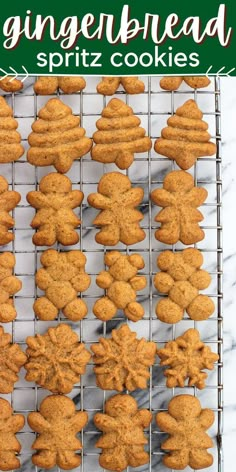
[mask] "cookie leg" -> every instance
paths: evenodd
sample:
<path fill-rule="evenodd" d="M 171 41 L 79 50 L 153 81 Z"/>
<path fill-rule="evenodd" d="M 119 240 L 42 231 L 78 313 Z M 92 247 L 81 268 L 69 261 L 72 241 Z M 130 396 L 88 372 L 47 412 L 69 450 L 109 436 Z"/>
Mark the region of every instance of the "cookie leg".
<path fill-rule="evenodd" d="M 202 449 L 198 448 L 200 449 L 193 449 L 190 451 L 189 458 L 189 465 L 194 469 L 201 469 L 206 468 L 212 465 L 213 463 L 213 458 L 211 454 L 207 452 L 207 450 Z"/>
<path fill-rule="evenodd" d="M 58 452 L 56 461 L 58 466 L 63 469 L 66 470 L 70 470 L 75 468 L 79 466 L 81 462 L 81 457 L 72 451 L 64 450 L 66 451 L 60 451 Z"/>
<path fill-rule="evenodd" d="M 107 297 L 103 297 L 98 300 L 95 303 L 93 307 L 93 312 L 95 316 L 99 319 L 103 321 L 107 321 L 113 318 L 117 312 L 117 308 L 113 302 Z"/>
<path fill-rule="evenodd" d="M 44 469 L 49 469 L 56 465 L 56 452 L 51 450 L 42 450 L 32 456 L 32 460 L 33 464 L 39 467 L 46 468 Z"/>
<path fill-rule="evenodd" d="M 40 320 L 43 320 L 48 321 L 53 320 L 57 317 L 58 313 L 58 309 L 54 306 L 52 302 L 45 297 L 41 297 L 34 302 L 33 308 L 36 315 Z"/>
<path fill-rule="evenodd" d="M 187 312 L 189 316 L 192 320 L 199 321 L 208 319 L 214 312 L 215 308 L 215 306 L 213 302 L 208 296 L 204 295 L 198 295 L 190 304 L 187 308 Z"/>
<path fill-rule="evenodd" d="M 129 319 L 135 322 L 143 318 L 144 314 L 144 310 L 142 306 L 137 302 L 132 302 L 131 304 L 130 302 L 124 310 L 124 312 L 128 319 Z"/>
<path fill-rule="evenodd" d="M 73 300 L 64 307 L 62 311 L 67 318 L 73 321 L 77 321 L 83 319 L 86 315 L 88 311 L 85 303 L 82 299 L 78 298 Z"/>
<path fill-rule="evenodd" d="M 163 462 L 165 466 L 171 469 L 181 470 L 186 468 L 188 466 L 189 462 L 189 449 L 185 448 L 180 451 L 173 451 L 169 454 L 165 455 L 163 459 Z"/>
<path fill-rule="evenodd" d="M 166 323 L 173 324 L 177 323 L 178 322 L 183 318 L 184 310 L 178 305 L 168 298 L 164 298 L 166 299 L 162 299 L 157 303 L 156 308 L 156 314 L 158 319 Z"/>
<path fill-rule="evenodd" d="M 79 235 L 74 229 L 71 225 L 65 224 L 59 224 L 57 227 L 57 241 L 66 246 L 76 244 L 79 240 Z"/>
<path fill-rule="evenodd" d="M 16 456 L 14 451 L 0 451 L 0 469 L 3 471 L 5 471 L 19 468 L 20 466 L 20 462 L 18 458 Z"/>
<path fill-rule="evenodd" d="M 33 242 L 35 245 L 42 246 L 46 245 L 47 246 L 52 246 L 56 241 L 56 233 L 55 228 L 54 226 L 49 224 L 44 224 L 33 236 Z"/>
<path fill-rule="evenodd" d="M 134 160 L 134 154 L 130 152 L 120 151 L 122 152 L 119 152 L 115 160 L 115 162 L 118 167 L 119 168 L 123 170 L 129 168 L 133 162 Z"/>
<path fill-rule="evenodd" d="M 123 471 L 128 465 L 128 463 L 125 452 L 126 447 L 124 446 L 121 446 L 110 449 L 106 449 L 106 451 L 101 454 L 99 458 L 99 463 L 102 468 L 114 471 L 114 470 L 119 471 Z"/>
<path fill-rule="evenodd" d="M 135 467 L 143 465 L 149 462 L 150 460 L 149 454 L 142 448 L 144 447 L 136 446 L 130 446 L 127 451 L 128 453 L 128 458 L 129 464 L 130 466 L 135 468 Z"/>
<path fill-rule="evenodd" d="M 120 235 L 120 231 L 119 226 L 113 225 L 107 225 L 102 227 L 101 231 L 98 232 L 95 237 L 97 243 L 104 245 L 111 246 L 112 246 L 116 245 L 119 241 Z"/>
<path fill-rule="evenodd" d="M 6 322 L 10 322 L 16 318 L 16 311 L 13 305 L 6 303 L 0 305 L 0 322 L 4 323 Z"/>

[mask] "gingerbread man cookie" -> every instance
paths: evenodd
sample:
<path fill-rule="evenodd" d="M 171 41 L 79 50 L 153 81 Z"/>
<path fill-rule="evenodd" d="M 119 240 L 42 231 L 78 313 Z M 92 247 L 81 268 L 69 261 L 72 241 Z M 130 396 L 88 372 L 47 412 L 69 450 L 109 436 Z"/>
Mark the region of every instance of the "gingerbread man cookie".
<path fill-rule="evenodd" d="M 22 289 L 22 282 L 18 278 L 13 275 L 13 269 L 16 262 L 15 257 L 12 253 L 8 252 L 0 253 L 0 322 L 4 323 L 13 321 L 16 317 L 16 312 L 12 296 Z"/>
<path fill-rule="evenodd" d="M 17 120 L 13 116 L 13 111 L 4 98 L 0 96 L 0 163 L 9 163 L 18 160 L 24 153 L 24 148 L 21 144 L 21 135 L 17 130 L 18 124 Z"/>
<path fill-rule="evenodd" d="M 0 245 L 6 245 L 15 239 L 14 233 L 7 231 L 14 227 L 15 221 L 8 213 L 13 210 L 21 200 L 21 196 L 18 192 L 14 191 L 8 191 L 8 182 L 4 177 L 0 176 Z"/>
<path fill-rule="evenodd" d="M 20 461 L 16 455 L 21 451 L 21 445 L 17 439 L 16 434 L 23 428 L 25 421 L 23 415 L 19 414 L 13 414 L 13 410 L 7 400 L 0 398 L 0 470 L 5 471 L 17 469 L 21 466 Z"/>

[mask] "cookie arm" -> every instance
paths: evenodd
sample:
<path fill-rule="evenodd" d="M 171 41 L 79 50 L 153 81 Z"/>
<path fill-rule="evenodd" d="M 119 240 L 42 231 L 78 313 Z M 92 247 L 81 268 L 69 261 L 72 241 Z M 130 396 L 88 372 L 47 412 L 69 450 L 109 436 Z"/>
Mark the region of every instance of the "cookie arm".
<path fill-rule="evenodd" d="M 142 202 L 144 196 L 144 192 L 142 188 L 137 188 L 139 187 L 135 188 L 132 188 L 123 194 L 120 199 L 120 203 L 127 207 L 134 207 L 138 205 Z"/>
<path fill-rule="evenodd" d="M 84 411 L 77 411 L 74 416 L 70 419 L 70 423 L 71 427 L 75 432 L 76 433 L 82 430 L 82 428 L 84 428 L 88 421 L 88 414 Z"/>
<path fill-rule="evenodd" d="M 42 433 L 46 430 L 50 429 L 50 425 L 47 421 L 40 413 L 36 412 L 33 412 L 28 415 L 28 423 L 32 430 L 38 432 L 38 433 Z"/>
<path fill-rule="evenodd" d="M 112 430 L 118 430 L 119 428 L 119 424 L 117 421 L 117 419 L 113 418 L 108 415 L 100 413 L 96 413 L 94 417 L 94 422 L 97 428 L 105 432 L 109 432 Z"/>
<path fill-rule="evenodd" d="M 104 196 L 98 193 L 93 193 L 88 196 L 88 203 L 93 207 L 99 209 L 109 209 L 111 205 L 111 201 L 109 197 Z"/>
<path fill-rule="evenodd" d="M 151 200 L 157 205 L 163 207 L 171 206 L 174 205 L 175 201 L 175 197 L 169 192 L 167 190 L 163 189 L 159 188 L 161 189 L 156 189 L 151 192 Z"/>
<path fill-rule="evenodd" d="M 162 431 L 172 434 L 178 430 L 178 426 L 177 422 L 169 413 L 165 412 L 161 412 L 157 414 L 156 419 L 157 424 L 161 430 Z"/>
<path fill-rule="evenodd" d="M 39 209 L 43 207 L 50 207 L 50 202 L 48 202 L 48 197 L 41 192 L 39 191 L 31 191 L 33 192 L 29 192 L 26 197 L 29 204 L 34 207 L 34 208 Z"/>
<path fill-rule="evenodd" d="M 148 427 L 150 424 L 152 419 L 152 415 L 150 411 L 146 409 L 140 409 L 136 414 L 133 419 L 135 424 L 140 425 L 144 428 Z"/>
<path fill-rule="evenodd" d="M 69 192 L 64 198 L 64 205 L 67 206 L 67 204 L 69 208 L 74 208 L 78 207 L 82 203 L 84 196 L 83 192 L 79 191 L 80 190 L 76 190 Z"/>
<path fill-rule="evenodd" d="M 135 291 L 139 291 L 144 289 L 145 288 L 147 283 L 146 281 L 146 277 L 144 276 L 134 276 L 133 278 L 129 280 L 129 282 L 131 286 Z"/>
<path fill-rule="evenodd" d="M 5 211 L 10 211 L 15 208 L 18 203 L 20 202 L 21 198 L 20 194 L 18 192 L 12 191 L 8 191 L 4 193 L 2 197 L 1 207 L 4 208 Z"/>
<path fill-rule="evenodd" d="M 111 276 L 109 272 L 103 271 L 101 271 L 96 278 L 96 284 L 101 288 L 106 289 L 110 287 L 113 281 L 113 277 Z"/>
<path fill-rule="evenodd" d="M 186 194 L 186 203 L 190 204 L 191 206 L 196 208 L 203 204 L 206 199 L 208 195 L 208 193 L 206 189 L 201 187 L 195 187 Z"/>
<path fill-rule="evenodd" d="M 41 268 L 37 271 L 35 279 L 37 285 L 41 290 L 45 290 L 52 284 L 53 280 L 49 273 L 45 270 L 45 269 Z"/>
<path fill-rule="evenodd" d="M 201 412 L 199 417 L 199 421 L 202 427 L 206 430 L 214 423 L 215 417 L 214 412 L 210 409 L 203 409 Z"/>

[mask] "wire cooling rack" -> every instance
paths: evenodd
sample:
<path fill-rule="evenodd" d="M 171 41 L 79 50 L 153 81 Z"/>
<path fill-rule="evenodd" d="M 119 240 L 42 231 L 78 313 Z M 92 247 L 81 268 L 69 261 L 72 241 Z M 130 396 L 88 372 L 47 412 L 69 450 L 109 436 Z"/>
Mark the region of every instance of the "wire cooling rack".
<path fill-rule="evenodd" d="M 212 283 L 207 292 L 215 301 L 215 313 L 208 321 L 192 322 L 186 315 L 179 324 L 171 326 L 158 321 L 155 314 L 155 305 L 160 296 L 153 287 L 153 277 L 157 271 L 156 260 L 159 252 L 169 248 L 154 239 L 154 233 L 157 226 L 153 220 L 159 208 L 152 206 L 149 196 L 152 188 L 161 187 L 166 174 L 177 167 L 173 162 L 156 154 L 153 149 L 148 153 L 137 155 L 133 164 L 127 172 L 134 186 L 142 186 L 145 190 L 145 198 L 140 208 L 144 216 L 142 226 L 146 232 L 146 240 L 128 248 L 121 244 L 114 248 L 126 253 L 140 252 L 145 261 L 144 273 L 147 278 L 147 287 L 138 298 L 145 308 L 145 318 L 137 323 L 128 322 L 131 329 L 162 347 L 166 341 L 173 339 L 194 325 L 200 331 L 201 337 L 219 356 L 219 361 L 208 377 L 206 389 L 199 391 L 195 387 L 167 389 L 162 369 L 157 360 L 151 371 L 149 390 L 139 390 L 132 393 L 141 408 L 149 408 L 153 414 L 153 421 L 146 433 L 149 441 L 150 463 L 134 470 L 141 471 L 167 471 L 162 462 L 163 453 L 160 447 L 165 435 L 159 431 L 155 421 L 156 412 L 167 409 L 168 403 L 175 394 L 188 393 L 199 397 L 202 407 L 211 407 L 215 413 L 215 423 L 210 433 L 214 440 L 214 464 L 208 472 L 223 472 L 222 445 L 222 416 L 223 412 L 222 349 L 223 338 L 222 323 L 222 241 L 221 200 L 222 192 L 221 169 L 221 140 L 220 79 L 215 78 L 208 89 L 194 91 L 183 84 L 177 92 L 165 92 L 159 88 L 159 77 L 145 77 L 146 90 L 142 95 L 128 96 L 121 90 L 116 95 L 131 105 L 154 142 L 161 132 L 169 115 L 173 114 L 177 107 L 190 98 L 194 98 L 203 112 L 213 138 L 217 145 L 216 158 L 201 158 L 189 172 L 193 174 L 196 184 L 207 188 L 209 194 L 207 201 L 201 209 L 205 217 L 203 224 L 206 236 L 202 242 L 196 245 L 204 254 L 204 267 L 211 273 Z M 88 316 L 83 320 L 73 324 L 61 315 L 53 322 L 49 323 L 35 319 L 32 307 L 34 301 L 41 293 L 35 285 L 35 274 L 40 264 L 40 255 L 45 248 L 35 247 L 32 243 L 33 230 L 29 227 L 35 211 L 27 204 L 26 193 L 37 188 L 42 176 L 55 170 L 49 167 L 36 168 L 27 163 L 25 156 L 18 162 L 1 166 L 0 174 L 6 177 L 11 187 L 21 193 L 22 200 L 14 212 L 15 223 L 15 241 L 0 251 L 9 250 L 15 254 L 16 260 L 15 274 L 23 281 L 23 289 L 14 297 L 18 315 L 15 321 L 4 326 L 5 330 L 12 333 L 13 340 L 25 347 L 26 336 L 45 332 L 49 326 L 54 326 L 63 321 L 71 325 L 88 348 L 102 336 L 110 336 L 112 329 L 127 321 L 120 311 L 112 321 L 103 324 L 92 315 L 92 307 L 96 299 L 103 295 L 103 291 L 97 287 L 95 281 L 97 273 L 104 269 L 104 252 L 108 249 L 95 243 L 96 230 L 92 224 L 96 211 L 87 205 L 87 195 L 95 191 L 99 180 L 103 174 L 118 169 L 113 165 L 104 165 L 94 162 L 88 154 L 80 161 L 75 161 L 68 175 L 72 179 L 73 187 L 84 191 L 85 197 L 79 212 L 82 222 L 80 229 L 80 242 L 74 247 L 83 251 L 87 258 L 86 270 L 91 275 L 92 283 L 88 291 L 82 295 L 88 306 Z M 83 472 L 101 471 L 98 461 L 99 450 L 94 447 L 100 433 L 96 429 L 92 420 L 95 412 L 104 410 L 105 400 L 117 392 L 105 392 L 97 388 L 91 362 L 80 384 L 76 385 L 70 395 L 79 409 L 86 409 L 90 421 L 81 433 L 83 446 L 81 467 L 77 469 Z M 84 92 L 67 96 L 59 93 L 63 101 L 71 106 L 74 114 L 80 115 L 82 125 L 90 137 L 96 128 L 95 123 L 110 97 L 104 98 L 96 93 L 97 78 L 87 77 L 87 86 Z M 50 97 L 37 97 L 32 90 L 35 77 L 30 77 L 22 93 L 6 96 L 18 122 L 24 146 L 28 148 L 27 137 L 31 130 L 31 125 L 37 117 L 38 111 Z M 26 415 L 31 411 L 37 410 L 42 399 L 51 393 L 24 380 L 25 373 L 23 368 L 12 395 L 1 395 L 11 401 L 14 411 Z M 31 446 L 35 438 L 26 421 L 24 430 L 17 435 L 22 445 L 20 470 L 30 472 L 41 470 L 31 464 Z M 181 243 L 171 247 L 174 252 L 184 248 Z M 61 470 L 56 467 L 53 471 Z"/>

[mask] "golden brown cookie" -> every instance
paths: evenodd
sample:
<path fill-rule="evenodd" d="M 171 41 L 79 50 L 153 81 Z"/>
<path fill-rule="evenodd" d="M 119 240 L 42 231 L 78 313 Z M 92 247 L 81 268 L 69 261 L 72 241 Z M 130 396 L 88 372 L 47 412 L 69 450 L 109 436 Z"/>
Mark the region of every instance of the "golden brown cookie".
<path fill-rule="evenodd" d="M 199 290 L 204 290 L 211 284 L 211 275 L 206 271 L 201 269 L 203 262 L 203 257 L 200 251 L 194 248 L 188 248 L 180 252 L 174 253 L 170 251 L 166 251 L 160 254 L 157 260 L 157 265 L 161 271 L 156 274 L 154 278 L 154 286 L 160 293 L 168 295 L 156 304 L 156 314 L 159 319 L 167 323 L 175 323 L 181 320 L 183 317 L 185 309 L 191 319 L 197 321 L 208 319 L 213 313 L 215 308 L 213 301 L 206 295 L 199 294 Z"/>
<path fill-rule="evenodd" d="M 81 462 L 81 457 L 74 452 L 83 448 L 81 442 L 76 436 L 86 424 L 88 420 L 88 416 L 86 412 L 76 411 L 74 402 L 69 398 L 61 395 L 52 395 L 45 398 L 41 403 L 39 412 L 33 412 L 28 415 L 29 427 L 39 434 L 31 447 L 37 451 L 32 457 L 33 464 L 44 469 L 50 469 L 56 465 L 62 469 L 67 470 L 73 469 L 79 466 Z"/>
<path fill-rule="evenodd" d="M 14 306 L 13 297 L 17 292 L 21 290 L 22 286 L 22 282 L 18 278 L 13 275 L 13 269 L 16 262 L 15 257 L 12 253 L 8 252 L 0 253 L 0 322 L 4 323 L 6 322 L 10 322 L 15 319 L 17 314 Z"/>
<path fill-rule="evenodd" d="M 92 207 L 102 210 L 92 223 L 102 228 L 97 234 L 95 238 L 97 243 L 110 246 L 116 245 L 119 241 L 127 245 L 131 245 L 139 242 L 145 239 L 146 235 L 144 230 L 140 228 L 139 222 L 143 219 L 142 213 L 134 208 L 142 202 L 144 194 L 143 189 L 138 187 L 132 188 L 130 180 L 127 176 L 117 172 L 113 172 L 104 175 L 100 180 L 98 187 L 98 193 L 93 193 L 88 196 L 88 202 Z"/>
<path fill-rule="evenodd" d="M 13 116 L 13 111 L 11 107 L 7 103 L 4 98 L 0 96 L 0 163 L 7 163 L 15 161 L 19 159 L 24 153 L 24 148 L 21 144 L 21 137 L 20 133 L 16 129 L 18 128 L 18 124 L 17 120 Z"/>
<path fill-rule="evenodd" d="M 0 245 L 6 245 L 15 239 L 14 233 L 7 231 L 14 227 L 15 221 L 9 214 L 17 205 L 21 201 L 21 196 L 18 192 L 14 191 L 8 191 L 8 183 L 6 179 L 2 176 L 0 176 Z"/>
<path fill-rule="evenodd" d="M 15 456 L 21 451 L 21 445 L 17 439 L 15 433 L 19 432 L 23 428 L 25 421 L 23 415 L 19 414 L 13 414 L 13 410 L 7 400 L 0 398 L 0 460 L 0 470 L 5 471 L 16 469 L 20 467 L 20 460 Z"/>
<path fill-rule="evenodd" d="M 155 216 L 155 221 L 161 223 L 161 227 L 155 233 L 156 239 L 166 244 L 174 244 L 180 241 L 186 245 L 196 243 L 204 239 L 205 235 L 204 231 L 198 225 L 204 218 L 202 214 L 197 208 L 203 204 L 206 199 L 208 194 L 207 190 L 201 187 L 195 187 L 193 177 L 185 171 L 171 171 L 164 179 L 163 184 L 163 188 L 153 190 L 151 194 L 151 198 L 154 204 L 164 208 Z"/>
<path fill-rule="evenodd" d="M 44 266 L 38 270 L 36 274 L 36 284 L 40 289 L 45 291 L 45 296 L 38 298 L 33 305 L 34 311 L 38 318 L 42 320 L 52 320 L 56 318 L 60 309 L 69 320 L 78 321 L 85 317 L 87 313 L 87 307 L 85 301 L 77 297 L 78 293 L 86 291 L 90 285 L 91 280 L 89 275 L 85 271 L 86 257 L 80 250 L 65 252 L 58 252 L 52 248 L 44 252 L 41 256 L 41 264 Z"/>
<path fill-rule="evenodd" d="M 216 152 L 216 144 L 209 141 L 211 137 L 208 131 L 208 124 L 202 120 L 203 115 L 194 100 L 188 100 L 185 104 L 177 109 L 175 115 L 170 117 L 167 121 L 168 127 L 162 129 L 161 135 L 162 137 L 157 139 L 154 145 L 154 148 L 156 152 L 169 158 L 176 161 L 176 162 L 182 169 L 186 170 L 193 166 L 197 159 L 198 158 L 206 156 L 213 156 Z"/>
<path fill-rule="evenodd" d="M 14 93 L 19 91 L 23 89 L 23 82 L 10 76 L 6 76 L 8 77 L 0 78 L 0 89 L 1 89 L 6 92 Z"/>
<path fill-rule="evenodd" d="M 180 86 L 183 81 L 192 88 L 194 88 L 194 89 L 207 87 L 211 82 L 209 78 L 206 76 L 195 76 L 189 77 L 191 76 L 181 77 L 175 77 L 169 76 L 171 77 L 163 77 L 160 82 L 160 87 L 165 90 L 172 91 L 177 90 Z"/>
<path fill-rule="evenodd" d="M 40 182 L 38 191 L 32 191 L 27 194 L 27 200 L 31 206 L 35 208 L 37 212 L 31 223 L 31 227 L 38 230 L 33 237 L 33 244 L 40 246 L 52 246 L 57 241 L 65 246 L 76 244 L 79 240 L 79 234 L 74 230 L 80 225 L 81 221 L 72 210 L 80 205 L 84 196 L 82 192 L 78 190 L 72 190 L 72 184 L 70 180 L 67 176 L 56 173 L 50 173 L 42 178 Z"/>
<path fill-rule="evenodd" d="M 25 364 L 27 357 L 18 344 L 11 344 L 11 334 L 5 333 L 3 327 L 0 326 L 0 382 L 0 393 L 7 394 L 5 393 L 10 393 L 13 391 L 14 385 L 19 379 L 18 375 L 17 375 L 21 368 Z"/>
<path fill-rule="evenodd" d="M 203 369 L 213 370 L 214 364 L 219 358 L 218 354 L 211 351 L 210 347 L 206 346 L 201 340 L 198 330 L 191 328 L 173 341 L 170 341 L 166 343 L 164 348 L 157 350 L 157 354 L 161 360 L 160 365 L 169 368 L 164 371 L 164 374 L 167 378 L 166 384 L 168 388 L 185 387 L 185 380 L 188 379 L 188 386 L 195 386 L 199 389 L 205 388 L 205 381 L 208 375 Z"/>
<path fill-rule="evenodd" d="M 134 160 L 134 154 L 149 151 L 152 145 L 151 139 L 147 136 L 144 128 L 140 127 L 141 120 L 133 114 L 133 110 L 121 100 L 113 98 L 103 110 L 102 113 L 102 117 L 96 123 L 98 130 L 93 134 L 93 138 L 95 145 L 92 149 L 91 152 L 92 159 L 104 163 L 114 163 L 121 169 L 128 169 Z"/>
<path fill-rule="evenodd" d="M 119 86 L 122 85 L 126 93 L 131 94 L 139 94 L 144 92 L 145 88 L 145 86 L 143 82 L 137 77 L 102 77 L 102 78 L 101 82 L 97 85 L 97 92 L 103 95 L 114 95 L 116 92 Z"/>
<path fill-rule="evenodd" d="M 96 447 L 101 448 L 102 452 L 99 459 L 100 466 L 105 469 L 113 471 L 121 472 L 129 466 L 136 467 L 143 465 L 149 462 L 149 454 L 144 450 L 144 446 L 149 443 L 142 430 L 148 427 L 152 419 L 152 413 L 144 408 L 139 410 L 136 400 L 129 395 L 124 395 L 118 394 L 107 400 L 105 407 L 105 414 L 97 413 L 94 417 L 94 422 L 97 428 L 101 430 L 103 434 L 96 443 Z"/>
<path fill-rule="evenodd" d="M 86 87 L 86 82 L 83 77 L 75 76 L 67 76 L 57 77 L 51 76 L 49 77 L 43 76 L 38 78 L 34 85 L 34 91 L 39 95 L 50 95 L 55 93 L 59 88 L 66 94 L 71 94 L 82 90 Z"/>
<path fill-rule="evenodd" d="M 156 347 L 156 343 L 147 341 L 143 338 L 137 339 L 137 333 L 131 331 L 128 325 L 123 325 L 118 329 L 112 329 L 112 338 L 100 338 L 98 344 L 94 344 L 90 347 L 94 354 L 93 361 L 95 365 L 94 370 L 98 387 L 105 390 L 113 390 L 122 391 L 126 389 L 130 391 L 147 388 L 147 380 L 150 378 L 149 367 L 153 365 L 155 361 Z"/>
<path fill-rule="evenodd" d="M 106 289 L 106 295 L 95 302 L 93 309 L 95 316 L 103 321 L 109 320 L 115 316 L 118 309 L 122 309 L 127 318 L 136 321 L 140 320 L 144 315 L 144 310 L 141 304 L 136 301 L 136 292 L 145 288 L 146 286 L 146 280 L 145 276 L 138 276 L 138 270 L 144 268 L 145 264 L 143 259 L 139 254 L 125 255 L 117 251 L 112 251 L 105 254 L 104 260 L 105 264 L 109 267 L 109 271 L 103 271 L 97 276 L 96 281 L 97 285 L 101 288 Z"/>
<path fill-rule="evenodd" d="M 84 344 L 80 343 L 78 336 L 67 324 L 61 324 L 54 328 L 49 328 L 47 332 L 43 335 L 38 334 L 26 338 L 26 342 L 28 346 L 26 352 L 28 356 L 28 361 L 25 366 L 27 373 L 25 379 L 30 382 L 34 381 L 39 385 L 49 390 L 54 393 L 70 393 L 75 383 L 79 383 L 81 374 L 85 373 L 86 366 L 91 357 L 90 353 L 85 349 Z"/>
<path fill-rule="evenodd" d="M 169 434 L 169 437 L 162 443 L 161 448 L 169 451 L 163 458 L 163 462 L 165 466 L 171 469 L 180 470 L 185 469 L 188 465 L 195 470 L 206 468 L 213 464 L 213 456 L 207 452 L 207 449 L 213 447 L 213 443 L 206 431 L 214 422 L 214 414 L 212 410 L 208 409 L 201 409 L 201 405 L 198 399 L 191 395 L 180 395 L 173 398 L 169 403 L 168 412 L 161 412 L 157 414 L 156 419 L 158 425 L 161 430 Z"/>
<path fill-rule="evenodd" d="M 84 128 L 80 127 L 80 118 L 73 115 L 70 107 L 65 104 L 58 98 L 51 98 L 39 112 L 39 119 L 34 122 L 32 126 L 33 132 L 29 135 L 28 140 L 30 147 L 27 153 L 27 159 L 32 165 L 39 166 L 46 166 L 53 165 L 59 173 L 67 173 L 72 165 L 74 160 L 79 159 L 89 151 L 92 145 L 92 140 L 85 136 L 85 132 Z"/>

